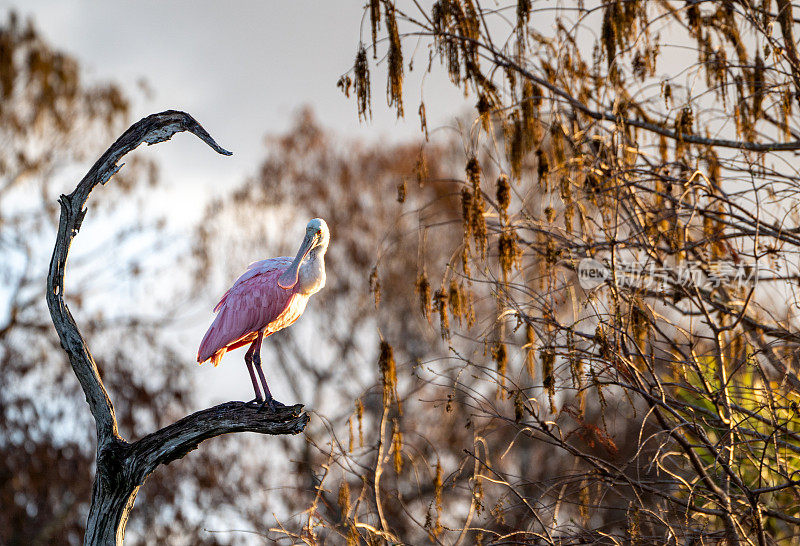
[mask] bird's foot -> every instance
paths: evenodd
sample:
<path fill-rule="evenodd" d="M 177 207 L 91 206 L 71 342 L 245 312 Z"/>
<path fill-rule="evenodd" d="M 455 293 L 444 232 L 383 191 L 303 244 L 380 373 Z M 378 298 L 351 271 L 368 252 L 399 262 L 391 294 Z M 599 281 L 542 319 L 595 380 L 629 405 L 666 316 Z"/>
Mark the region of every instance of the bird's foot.
<path fill-rule="evenodd" d="M 269 410 L 274 411 L 286 407 L 284 404 L 278 401 L 271 397 L 266 399 L 261 403 L 259 407 L 259 411 L 263 410 L 264 408 L 268 408 Z"/>
<path fill-rule="evenodd" d="M 258 397 L 245 403 L 245 406 L 262 408 L 265 401 L 260 397 Z"/>

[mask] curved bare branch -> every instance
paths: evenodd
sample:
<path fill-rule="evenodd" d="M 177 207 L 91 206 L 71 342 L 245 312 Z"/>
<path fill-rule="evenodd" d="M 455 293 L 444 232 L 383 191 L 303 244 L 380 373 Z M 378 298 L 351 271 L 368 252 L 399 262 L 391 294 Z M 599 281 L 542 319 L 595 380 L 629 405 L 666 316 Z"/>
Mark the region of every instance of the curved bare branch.
<path fill-rule="evenodd" d="M 139 487 L 158 466 L 182 457 L 206 439 L 233 432 L 250 431 L 265 434 L 296 434 L 304 430 L 309 418 L 300 405 L 284 408 L 277 411 L 260 411 L 241 402 L 230 402 L 194 413 L 131 444 L 120 438 L 113 404 L 104 385 L 95 362 L 64 299 L 64 275 L 70 247 L 79 230 L 87 210 L 85 204 L 92 190 L 99 184 L 105 184 L 121 167 L 119 160 L 143 143 L 154 144 L 168 140 L 177 132 L 190 131 L 221 155 L 233 155 L 218 144 L 194 118 L 187 113 L 171 110 L 149 116 L 137 122 L 121 135 L 90 169 L 71 194 L 60 196 L 61 213 L 56 241 L 47 279 L 47 301 L 55 328 L 83 390 L 97 427 L 97 470 L 84 544 L 122 544 L 125 526 Z"/>
<path fill-rule="evenodd" d="M 290 406 L 273 411 L 265 411 L 241 402 L 227 402 L 192 414 L 146 436 L 130 445 L 129 459 L 133 467 L 133 477 L 142 481 L 159 466 L 181 458 L 194 449 L 203 441 L 225 434 L 240 432 L 252 432 L 273 435 L 296 434 L 303 431 L 309 420 L 308 414 L 302 411 L 303 405 Z"/>
<path fill-rule="evenodd" d="M 78 232 L 86 212 L 84 206 L 91 192 L 98 183 L 105 184 L 121 167 L 117 161 L 144 142 L 152 144 L 168 140 L 177 132 L 190 131 L 199 137 L 220 154 L 233 155 L 228 151 L 220 147 L 198 122 L 187 113 L 176 111 L 167 111 L 149 116 L 131 126 L 96 162 L 71 194 L 60 196 L 61 214 L 57 237 L 47 280 L 47 303 L 62 346 L 68 355 L 73 369 L 82 387 L 97 427 L 98 445 L 102 446 L 113 438 L 119 437 L 113 405 L 102 382 L 95 362 L 64 300 L 64 277 L 67 258 L 72 241 Z"/>

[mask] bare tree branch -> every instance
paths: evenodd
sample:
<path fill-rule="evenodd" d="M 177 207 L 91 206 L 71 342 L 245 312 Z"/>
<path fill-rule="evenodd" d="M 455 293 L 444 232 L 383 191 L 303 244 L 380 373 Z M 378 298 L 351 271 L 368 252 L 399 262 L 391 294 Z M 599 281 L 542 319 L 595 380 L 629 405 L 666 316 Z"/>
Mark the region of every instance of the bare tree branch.
<path fill-rule="evenodd" d="M 302 412 L 302 404 L 281 408 L 273 412 L 267 412 L 242 402 L 228 402 L 211 408 L 199 411 L 144 437 L 130 445 L 132 463 L 134 464 L 134 475 L 142 481 L 161 464 L 167 464 L 174 460 L 179 459 L 198 447 L 201 442 L 220 435 L 238 432 L 253 432 L 272 435 L 295 434 L 303 431 L 309 419 L 308 414 Z"/>
<path fill-rule="evenodd" d="M 304 430 L 309 418 L 298 405 L 271 412 L 248 406 L 242 402 L 230 402 L 192 414 L 131 444 L 120 438 L 112 401 L 102 381 L 96 364 L 65 302 L 64 293 L 64 278 L 69 249 L 87 211 L 85 204 L 92 190 L 99 184 L 104 184 L 122 167 L 118 163 L 122 157 L 144 142 L 150 145 L 168 140 L 176 133 L 186 131 L 193 133 L 221 155 L 232 155 L 217 143 L 193 117 L 181 111 L 165 111 L 145 118 L 131 126 L 96 162 L 70 195 L 61 195 L 61 218 L 47 282 L 47 300 L 54 325 L 85 395 L 97 427 L 97 470 L 84 544 L 122 544 L 126 522 L 138 490 L 148 475 L 160 465 L 181 458 L 207 439 L 234 432 L 247 431 L 269 434 L 296 434 Z"/>
<path fill-rule="evenodd" d="M 60 199 L 61 213 L 58 232 L 47 281 L 47 300 L 53 322 L 58 333 L 62 346 L 69 356 L 73 369 L 81 384 L 97 426 L 98 443 L 101 447 L 111 439 L 119 437 L 113 405 L 101 380 L 95 363 L 64 300 L 64 280 L 65 268 L 71 242 L 78 232 L 86 212 L 84 206 L 91 192 L 98 183 L 104 184 L 122 167 L 116 164 L 121 158 L 144 142 L 152 144 L 167 140 L 177 132 L 188 130 L 195 134 L 222 155 L 232 155 L 229 151 L 223 149 L 213 139 L 192 117 L 185 113 L 176 111 L 168 111 L 149 116 L 130 127 L 103 155 L 93 166 L 70 195 L 62 195 Z"/>

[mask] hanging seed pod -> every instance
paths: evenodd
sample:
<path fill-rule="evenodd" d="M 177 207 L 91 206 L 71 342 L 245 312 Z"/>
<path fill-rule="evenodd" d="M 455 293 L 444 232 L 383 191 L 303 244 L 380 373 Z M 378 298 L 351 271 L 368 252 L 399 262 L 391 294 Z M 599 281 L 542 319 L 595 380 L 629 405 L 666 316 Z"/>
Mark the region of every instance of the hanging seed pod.
<path fill-rule="evenodd" d="M 601 359 L 610 360 L 613 356 L 609 342 L 602 324 L 598 324 L 593 338 L 595 343 L 598 347 L 598 355 Z"/>
<path fill-rule="evenodd" d="M 508 116 L 504 129 L 504 133 L 507 143 L 506 147 L 508 156 L 508 160 L 511 170 L 512 178 L 519 179 L 522 171 L 522 164 L 525 153 L 525 131 L 523 125 L 523 121 L 519 119 L 519 115 L 515 112 Z"/>
<path fill-rule="evenodd" d="M 788 85 L 781 95 L 781 125 L 784 133 L 784 137 L 788 140 L 791 136 L 790 123 L 792 106 L 792 93 Z"/>
<path fill-rule="evenodd" d="M 353 417 L 351 416 L 348 420 L 349 434 L 348 453 L 352 453 L 354 449 L 354 443 L 355 443 L 353 423 Z"/>
<path fill-rule="evenodd" d="M 521 139 L 522 153 L 525 154 L 529 153 L 535 144 L 537 139 L 536 128 L 538 124 L 538 105 L 541 101 L 541 92 L 538 87 L 529 80 L 524 80 L 522 86 L 522 100 L 520 105 L 521 115 Z"/>
<path fill-rule="evenodd" d="M 520 107 L 524 124 L 528 128 L 532 128 L 538 118 L 538 110 L 542 100 L 542 95 L 541 88 L 531 80 L 525 79 L 522 84 L 522 99 Z"/>
<path fill-rule="evenodd" d="M 467 315 L 466 313 L 467 319 L 467 327 L 470 328 L 474 325 L 476 321 L 476 317 L 475 310 L 473 302 L 473 297 L 471 292 L 467 290 Z"/>
<path fill-rule="evenodd" d="M 521 391 L 517 390 L 515 394 L 514 400 L 515 416 L 515 422 L 520 423 L 524 417 L 524 398 Z"/>
<path fill-rule="evenodd" d="M 477 190 L 480 186 L 481 176 L 481 171 L 479 162 L 475 156 L 471 156 L 467 162 L 466 168 L 467 180 L 472 184 L 473 190 Z"/>
<path fill-rule="evenodd" d="M 380 280 L 378 274 L 377 263 L 372 269 L 370 274 L 369 281 L 370 291 L 372 292 L 374 301 L 375 308 L 377 309 L 379 306 L 381 298 L 381 287 Z"/>
<path fill-rule="evenodd" d="M 596 390 L 597 395 L 601 408 L 601 417 L 603 421 L 604 427 L 606 429 L 605 418 L 605 411 L 607 407 L 607 403 L 604 395 L 603 386 L 598 377 L 596 372 L 593 367 L 590 367 L 590 372 L 592 383 Z"/>
<path fill-rule="evenodd" d="M 429 282 L 424 268 L 419 274 L 416 281 L 415 290 L 418 296 L 420 305 L 420 309 L 424 317 L 429 320 L 431 309 L 431 291 Z"/>
<path fill-rule="evenodd" d="M 418 113 L 420 120 L 420 128 L 424 135 L 426 142 L 429 139 L 427 121 L 425 106 L 424 102 L 420 102 L 420 105 L 418 109 Z"/>
<path fill-rule="evenodd" d="M 448 314 L 448 293 L 443 289 L 437 289 L 434 294 L 433 299 L 435 308 L 440 317 L 440 325 L 441 335 L 443 340 L 448 340 L 450 337 Z"/>
<path fill-rule="evenodd" d="M 362 43 L 359 45 L 354 66 L 354 90 L 356 94 L 359 120 L 364 121 L 371 119 L 371 96 L 370 75 L 366 51 Z"/>
<path fill-rule="evenodd" d="M 393 419 L 392 436 L 393 466 L 397 476 L 401 473 L 403 464 L 402 455 L 402 445 L 403 440 L 397 419 Z"/>
<path fill-rule="evenodd" d="M 492 104 L 486 94 L 480 93 L 476 107 L 483 129 L 488 132 L 490 127 Z"/>
<path fill-rule="evenodd" d="M 530 17 L 531 5 L 531 0 L 518 0 L 517 5 L 516 13 L 517 17 L 517 27 L 518 31 L 524 32 L 525 27 L 528 23 Z"/>
<path fill-rule="evenodd" d="M 559 194 L 562 201 L 566 204 L 572 203 L 572 179 L 568 176 L 562 176 L 559 187 Z"/>
<path fill-rule="evenodd" d="M 711 217 L 707 216 L 703 216 L 703 234 L 705 239 L 705 243 L 710 247 L 713 256 L 714 242 L 716 239 L 716 234 L 714 228 L 714 223 Z"/>
<path fill-rule="evenodd" d="M 343 515 L 343 519 L 346 519 L 351 509 L 351 505 L 350 490 L 348 482 L 344 479 L 341 484 L 338 493 L 338 504 L 341 511 Z"/>
<path fill-rule="evenodd" d="M 476 158 L 473 156 L 468 160 L 466 168 L 467 180 L 472 186 L 472 194 L 469 200 L 470 210 L 466 213 L 469 218 L 470 224 L 467 231 L 471 232 L 482 259 L 485 259 L 488 241 L 487 236 L 487 231 L 484 213 L 485 213 L 485 206 L 482 192 L 480 188 L 481 176 L 480 164 Z M 462 215 L 465 202 L 463 191 L 462 193 Z"/>
<path fill-rule="evenodd" d="M 449 25 L 450 9 L 449 0 L 441 0 L 434 3 L 431 10 L 431 20 L 436 34 L 440 34 L 446 30 Z"/>
<path fill-rule="evenodd" d="M 423 187 L 425 182 L 429 176 L 429 173 L 426 159 L 425 154 L 420 151 L 420 152 L 415 163 L 414 170 L 415 176 L 419 187 Z"/>
<path fill-rule="evenodd" d="M 394 106 L 396 110 L 398 119 L 403 117 L 402 86 L 403 84 L 403 59 L 402 50 L 396 18 L 394 5 L 388 2 L 384 4 L 385 19 L 389 43 L 388 60 L 387 99 L 388 106 Z"/>
<path fill-rule="evenodd" d="M 508 357 L 505 343 L 501 340 L 496 340 L 492 347 L 491 354 L 494 361 L 495 361 L 498 374 L 499 383 L 498 388 L 498 398 L 504 398 L 503 393 L 505 385 L 505 376 L 507 371 Z"/>
<path fill-rule="evenodd" d="M 585 478 L 581 480 L 579 492 L 579 511 L 582 519 L 585 525 L 589 525 L 590 515 L 589 510 L 591 503 L 588 481 Z"/>
<path fill-rule="evenodd" d="M 406 198 L 406 181 L 404 177 L 397 186 L 397 201 L 401 204 L 405 202 Z"/>
<path fill-rule="evenodd" d="M 477 51 L 477 47 L 475 43 L 479 38 L 479 33 L 480 23 L 476 8 L 472 0 L 462 0 L 464 9 L 463 16 L 455 19 L 462 37 L 467 38 L 466 40 L 460 40 L 460 45 L 464 59 L 465 79 L 469 78 L 475 80 L 479 80 L 481 75 L 478 69 Z"/>
<path fill-rule="evenodd" d="M 497 184 L 496 196 L 501 215 L 501 217 L 507 217 L 507 211 L 510 204 L 511 194 L 509 180 L 505 174 L 502 174 L 498 177 Z"/>
<path fill-rule="evenodd" d="M 668 146 L 666 137 L 664 135 L 660 135 L 659 142 L 659 155 L 662 162 L 664 163 L 668 162 Z"/>
<path fill-rule="evenodd" d="M 396 374 L 396 364 L 393 355 L 393 350 L 390 344 L 384 340 L 381 340 L 380 345 L 379 368 L 383 386 L 383 403 L 386 407 L 393 399 L 397 401 L 396 392 L 397 377 Z"/>
<path fill-rule="evenodd" d="M 613 65 L 614 59 L 616 55 L 616 45 L 618 41 L 617 33 L 618 7 L 617 2 L 610 2 L 604 10 L 602 23 L 601 38 L 605 51 L 609 70 Z"/>
<path fill-rule="evenodd" d="M 511 269 L 515 263 L 519 269 L 519 261 L 521 253 L 518 245 L 516 232 L 511 228 L 507 228 L 502 231 L 498 239 L 498 258 L 503 275 L 504 282 L 510 273 Z"/>
<path fill-rule="evenodd" d="M 583 417 L 585 406 L 585 399 L 583 391 L 583 383 L 584 365 L 583 361 L 578 354 L 574 339 L 574 334 L 572 330 L 568 330 L 566 336 L 566 344 L 568 352 L 568 357 L 570 365 L 570 369 L 573 385 L 575 387 L 580 404 L 580 416 Z"/>
<path fill-rule="evenodd" d="M 535 367 L 535 347 L 536 339 L 535 332 L 532 325 L 530 323 L 526 323 L 526 344 L 527 348 L 526 361 L 526 369 L 529 376 L 532 380 L 535 379 L 536 374 Z"/>
<path fill-rule="evenodd" d="M 469 278 L 471 274 L 469 260 L 469 247 L 468 240 L 465 240 L 464 244 L 461 251 L 461 256 L 462 270 L 465 276 Z"/>
<path fill-rule="evenodd" d="M 337 87 L 341 89 L 346 98 L 350 98 L 350 90 L 352 86 L 352 80 L 349 75 L 343 75 L 337 82 Z"/>
<path fill-rule="evenodd" d="M 563 212 L 565 230 L 568 232 L 572 232 L 572 229 L 574 217 L 574 206 L 571 202 L 565 205 Z"/>
<path fill-rule="evenodd" d="M 537 149 L 535 153 L 537 160 L 537 175 L 541 186 L 546 184 L 545 180 L 550 169 L 549 160 L 547 156 L 541 149 Z"/>
<path fill-rule="evenodd" d="M 744 128 L 745 124 L 744 125 L 741 106 L 742 105 L 737 103 L 734 108 L 734 112 L 735 130 L 737 136 L 741 136 L 744 132 Z"/>
<path fill-rule="evenodd" d="M 757 121 L 762 113 L 762 103 L 766 86 L 764 74 L 765 74 L 765 67 L 764 62 L 760 54 L 756 54 L 755 65 L 753 75 L 753 106 L 752 108 L 754 117 Z"/>
<path fill-rule="evenodd" d="M 734 336 L 730 344 L 730 355 L 729 357 L 731 361 L 738 361 L 745 360 L 746 356 L 745 351 L 745 344 L 742 336 Z"/>
<path fill-rule="evenodd" d="M 465 244 L 468 244 L 469 238 L 472 234 L 472 223 L 473 203 L 472 205 L 473 196 L 472 192 L 465 187 L 461 191 L 462 217 L 463 223 Z"/>
<path fill-rule="evenodd" d="M 472 221 L 471 230 L 473 234 L 473 239 L 476 244 L 476 248 L 480 253 L 481 258 L 485 260 L 488 243 L 487 230 L 484 213 L 484 201 L 481 194 L 473 195 L 471 219 Z"/>
<path fill-rule="evenodd" d="M 449 76 L 452 83 L 458 86 L 461 82 L 461 68 L 459 42 L 458 38 L 451 36 L 447 36 L 442 39 L 442 45 L 445 52 L 443 56 L 447 62 L 447 67 Z"/>
<path fill-rule="evenodd" d="M 376 59 L 377 59 L 377 33 L 380 28 L 380 0 L 370 0 L 370 13 L 371 31 L 373 52 Z"/>
<path fill-rule="evenodd" d="M 649 328 L 649 320 L 647 314 L 639 305 L 635 305 L 631 311 L 631 324 L 633 332 L 633 338 L 640 351 L 644 350 L 647 335 Z"/>
<path fill-rule="evenodd" d="M 540 351 L 541 367 L 542 367 L 543 387 L 548 393 L 550 400 L 551 411 L 555 414 L 555 407 L 553 399 L 555 395 L 555 378 L 554 374 L 555 354 L 551 348 L 547 348 Z"/>
<path fill-rule="evenodd" d="M 363 424 L 364 411 L 364 407 L 362 402 L 360 398 L 356 400 L 356 414 L 358 423 L 359 441 L 359 447 L 364 447 Z"/>
<path fill-rule="evenodd" d="M 685 135 L 691 135 L 693 132 L 694 115 L 691 107 L 687 106 L 682 108 L 676 120 L 675 128 L 679 138 Z"/>
<path fill-rule="evenodd" d="M 460 286 L 455 279 L 451 279 L 449 287 L 448 300 L 450 311 L 453 317 L 458 323 L 460 326 L 464 313 L 464 308 Z"/>
<path fill-rule="evenodd" d="M 552 265 L 557 263 L 561 253 L 560 249 L 558 249 L 554 241 L 550 238 L 548 238 L 545 244 L 545 259 L 546 263 Z"/>

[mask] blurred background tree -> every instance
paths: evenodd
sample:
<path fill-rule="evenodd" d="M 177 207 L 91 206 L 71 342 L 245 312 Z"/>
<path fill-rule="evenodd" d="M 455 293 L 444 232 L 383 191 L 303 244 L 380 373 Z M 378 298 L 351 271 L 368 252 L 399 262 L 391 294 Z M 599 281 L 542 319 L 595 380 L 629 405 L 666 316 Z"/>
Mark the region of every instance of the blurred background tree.
<path fill-rule="evenodd" d="M 430 5 L 374 0 L 364 10 L 371 42 L 359 44 L 353 69 L 340 80 L 341 90 L 354 96 L 361 118 L 370 118 L 374 79 L 370 60 L 386 63 L 386 102 L 402 117 L 406 112 L 403 75 L 414 66 L 444 66 L 452 83 L 476 100 L 474 122 L 462 131 L 463 176 L 439 181 L 434 196 L 426 184 L 405 185 L 403 218 L 416 218 L 416 272 L 396 277 L 416 289 L 421 317 L 438 320 L 443 345 L 425 344 L 430 354 L 407 350 L 410 336 L 379 326 L 381 346 L 373 351 L 381 381 L 360 394 L 352 418 L 331 423 L 327 441 L 313 439 L 323 479 L 308 503 L 308 512 L 285 533 L 303 541 L 489 543 L 797 543 L 797 409 L 796 236 L 798 129 L 793 117 L 800 95 L 800 75 L 791 2 L 578 2 L 574 5 L 525 2 L 486 6 L 475 0 L 442 0 Z M 583 259 L 594 259 L 610 276 L 597 287 L 581 288 L 576 277 Z M 368 277 L 383 293 L 404 291 L 382 280 L 383 247 L 379 247 L 377 267 Z M 410 320 L 392 301 L 380 300 L 381 313 Z M 354 422 L 364 423 L 364 441 L 347 439 Z M 425 133 L 427 112 L 422 101 L 417 110 Z M 388 186 L 382 200 L 395 197 Z"/>
<path fill-rule="evenodd" d="M 308 543 L 575 544 L 798 543 L 798 406 L 796 296 L 798 126 L 793 119 L 800 95 L 800 72 L 791 2 L 513 2 L 483 7 L 477 0 L 441 0 L 428 7 L 374 0 L 366 8 L 364 42 L 358 45 L 355 65 L 339 84 L 369 119 L 377 64 L 387 66 L 387 101 L 401 116 L 410 113 L 402 86 L 407 70 L 443 71 L 475 104 L 475 111 L 447 134 L 430 131 L 430 143 L 370 145 L 341 139 L 303 110 L 289 132 L 268 138 L 265 162 L 240 188 L 211 202 L 190 246 L 171 247 L 168 259 L 115 261 L 130 286 L 112 315 L 104 304 L 115 285 L 96 281 L 98 256 L 73 257 L 88 277 L 83 299 L 72 303 L 105 352 L 98 356 L 128 436 L 173 420 L 192 404 L 189 356 L 172 351 L 165 339 L 183 317 L 193 321 L 250 261 L 290 253 L 307 218 L 323 216 L 332 228 L 327 284 L 299 323 L 265 342 L 265 367 L 279 399 L 304 402 L 316 411 L 303 446 L 281 439 L 293 467 L 280 464 L 260 438 L 235 438 L 205 445 L 144 487 L 129 525 L 130 542 Z M 11 80 L 3 75 L 2 115 L 28 116 L 36 104 L 71 107 L 68 125 L 49 112 L 23 120 L 7 140 L 24 143 L 4 160 L 0 242 L 8 252 L 8 327 L 0 328 L 4 459 L 2 534 L 12 543 L 80 541 L 91 468 L 88 428 L 74 409 L 83 403 L 44 319 L 39 241 L 50 241 L 59 176 L 84 155 L 94 157 L 86 135 L 101 148 L 109 123 L 124 121 L 123 95 L 80 85 L 56 101 L 41 100 L 25 54 L 15 53 Z M 131 315 L 164 264 L 180 263 L 187 293 L 176 287 L 156 313 Z M 163 223 L 139 212 L 144 221 L 133 231 L 120 228 L 120 244 L 166 248 Z M 16 36 L 17 52 L 36 47 L 57 57 L 26 25 L 10 20 L 2 36 Z M 577 272 L 586 257 L 604 265 L 610 277 L 595 288 L 581 288 Z M 116 191 L 132 197 L 139 186 L 117 183 L 104 197 L 104 221 L 120 219 Z M 43 196 L 24 212 L 12 189 Z M 156 178 L 152 166 L 141 160 L 128 174 Z M 59 155 L 31 171 L 37 148 Z M 423 102 L 414 105 L 427 139 L 427 114 Z M 240 528 L 246 533 L 205 533 Z M 8 98 L 5 81 L 17 82 Z"/>
<path fill-rule="evenodd" d="M 94 427 L 78 384 L 55 335 L 44 298 L 45 279 L 58 220 L 58 196 L 73 189 L 87 162 L 92 162 L 128 123 L 128 100 L 123 91 L 113 84 L 88 85 L 83 81 L 77 60 L 45 43 L 31 22 L 22 22 L 13 13 L 0 26 L 0 238 L 0 364 L 0 506 L 0 544 L 82 544 L 94 463 Z M 191 370 L 171 339 L 185 317 L 182 312 L 192 295 L 181 287 L 175 265 L 192 259 L 189 245 L 176 242 L 163 219 L 153 213 L 153 194 L 158 188 L 158 170 L 152 162 L 135 155 L 98 197 L 84 229 L 89 235 L 72 249 L 69 303 L 87 339 L 97 348 L 97 362 L 115 401 L 121 432 L 133 439 L 184 416 L 196 404 Z M 191 456 L 149 480 L 139 495 L 135 520 L 129 526 L 130 543 L 174 543 L 192 535 L 192 544 L 218 543 L 218 537 L 201 531 L 206 526 L 248 525 L 237 492 L 261 477 L 227 470 L 231 447 L 222 441 L 210 452 Z M 164 289 L 165 271 L 175 283 Z M 203 515 L 213 505 L 216 516 Z"/>

